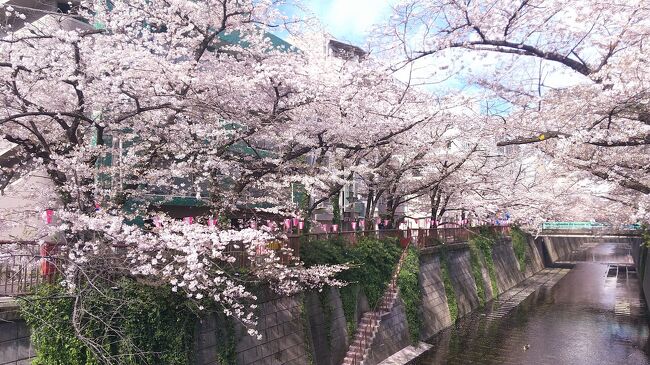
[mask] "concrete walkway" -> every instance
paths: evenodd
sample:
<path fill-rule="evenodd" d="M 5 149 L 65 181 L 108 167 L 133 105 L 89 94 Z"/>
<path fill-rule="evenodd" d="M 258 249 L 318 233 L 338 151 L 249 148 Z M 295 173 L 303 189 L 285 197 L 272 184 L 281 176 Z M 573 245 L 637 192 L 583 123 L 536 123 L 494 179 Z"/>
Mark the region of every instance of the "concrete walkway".
<path fill-rule="evenodd" d="M 416 346 L 409 346 L 405 348 L 394 354 L 380 363 L 378 365 L 402 365 L 407 364 L 412 361 L 432 347 L 432 345 L 422 342 L 421 342 Z"/>

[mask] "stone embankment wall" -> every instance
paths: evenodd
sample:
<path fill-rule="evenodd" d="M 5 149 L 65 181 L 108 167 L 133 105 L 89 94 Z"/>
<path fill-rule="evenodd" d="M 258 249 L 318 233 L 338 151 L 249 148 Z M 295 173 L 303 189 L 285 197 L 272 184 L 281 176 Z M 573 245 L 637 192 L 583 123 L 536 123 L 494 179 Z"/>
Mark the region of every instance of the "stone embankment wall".
<path fill-rule="evenodd" d="M 238 365 L 303 365 L 307 364 L 324 365 L 337 365 L 342 362 L 348 347 L 348 338 L 345 318 L 339 291 L 335 289 L 329 289 L 328 294 L 308 293 L 291 297 L 273 298 L 259 305 L 260 313 L 257 329 L 262 336 L 261 341 L 246 334 L 240 326 L 236 330 L 236 360 Z M 197 327 L 197 354 L 196 365 L 218 365 L 218 326 L 224 326 L 215 316 L 205 316 Z M 360 298 L 359 312 L 365 308 L 364 298 Z"/>
<path fill-rule="evenodd" d="M 425 339 L 429 338 L 452 324 L 448 302 L 444 286 L 441 267 L 443 251 L 439 246 L 421 251 L 420 259 L 420 281 L 422 293 L 421 320 L 421 338 Z M 497 242 L 492 249 L 492 260 L 499 294 L 509 289 L 544 268 L 543 256 L 533 237 L 527 236 L 526 265 L 524 272 L 520 269 L 510 238 L 505 238 Z M 456 244 L 444 248 L 449 270 L 449 277 L 452 284 L 458 307 L 458 316 L 462 317 L 480 306 L 476 282 L 472 273 L 469 244 Z M 397 304 L 389 314 L 383 318 L 368 358 L 364 364 L 375 365 L 406 346 L 411 345 L 404 310 L 399 298 Z M 485 258 L 481 257 L 481 275 L 488 300 L 493 298 L 491 281 Z"/>
<path fill-rule="evenodd" d="M 338 290 L 332 289 L 327 293 L 309 293 L 291 297 L 270 298 L 260 305 L 258 331 L 264 338 L 258 340 L 248 335 L 240 328 L 236 328 L 236 360 L 238 365 L 302 364 L 327 365 L 339 365 L 346 354 L 349 342 L 342 302 Z M 437 247 L 422 250 L 420 257 L 420 282 L 422 294 L 421 315 L 421 339 L 429 338 L 452 324 L 441 265 L 446 261 L 448 275 L 456 300 L 459 318 L 480 307 L 476 280 L 473 273 L 469 244 L 455 244 L 443 248 Z M 526 269 L 521 270 L 510 239 L 505 237 L 492 247 L 491 261 L 498 295 L 552 263 L 565 260 L 583 243 L 609 239 L 586 237 L 533 237 L 527 236 Z M 403 302 L 399 297 L 390 313 L 384 315 L 365 364 L 374 365 L 410 344 L 407 321 Z M 33 352 L 29 344 L 29 330 L 17 314 L 4 311 L 0 320 L 0 365 L 28 364 Z M 206 316 L 196 328 L 196 365 L 218 365 L 218 329 L 224 326 L 215 316 Z M 650 270 L 642 264 L 648 255 L 648 250 L 640 247 L 640 239 L 630 239 L 633 255 L 643 281 L 646 297 L 650 303 Z M 487 301 L 494 297 L 492 281 L 486 258 L 480 253 L 480 285 L 485 289 Z M 360 293 L 355 315 L 358 321 L 368 308 L 364 294 Z"/>
<path fill-rule="evenodd" d="M 637 270 L 637 274 L 641 284 L 643 293 L 647 304 L 650 304 L 650 269 L 648 265 L 650 262 L 650 249 L 646 246 L 641 238 L 638 238 L 631 241 L 633 259 Z M 650 305 L 646 306 L 650 311 Z"/>
<path fill-rule="evenodd" d="M 25 322 L 19 317 L 18 308 L 15 302 L 7 300 L 8 301 L 0 301 L 0 365 L 29 365 L 34 354 L 30 342 L 29 333 L 29 329 Z"/>

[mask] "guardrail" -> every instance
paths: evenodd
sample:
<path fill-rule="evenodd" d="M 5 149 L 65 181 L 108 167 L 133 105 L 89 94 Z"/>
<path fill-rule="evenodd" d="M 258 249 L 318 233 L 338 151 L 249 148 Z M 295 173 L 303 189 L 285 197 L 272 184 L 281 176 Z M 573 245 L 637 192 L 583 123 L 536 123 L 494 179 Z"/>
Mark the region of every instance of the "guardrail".
<path fill-rule="evenodd" d="M 300 245 L 307 242 L 332 239 L 340 239 L 350 245 L 354 245 L 361 239 L 365 237 L 380 238 L 397 238 L 403 248 L 409 243 L 413 243 L 419 248 L 423 248 L 432 247 L 440 245 L 467 242 L 473 237 L 479 235 L 481 230 L 487 231 L 500 237 L 510 235 L 510 226 L 479 226 L 475 227 L 459 226 L 457 227 L 422 229 L 413 229 L 399 230 L 395 229 L 387 230 L 377 230 L 334 232 L 312 233 L 300 235 L 288 235 L 288 245 L 294 250 L 294 254 L 299 256 Z"/>
<path fill-rule="evenodd" d="M 599 236 L 624 236 L 637 237 L 642 235 L 643 231 L 635 229 L 611 229 L 611 227 L 605 227 L 601 228 L 581 229 L 542 229 L 540 235 L 586 235 L 598 237 Z"/>
<path fill-rule="evenodd" d="M 440 245 L 467 242 L 471 237 L 480 234 L 479 229 L 488 230 L 495 234 L 502 236 L 509 234 L 509 226 L 485 226 L 483 227 L 461 227 L 426 229 L 356 231 L 329 233 L 313 233 L 302 235 L 289 235 L 286 240 L 280 239 L 272 240 L 264 247 L 260 247 L 258 252 L 251 257 L 241 244 L 231 243 L 226 247 L 224 253 L 236 259 L 230 264 L 235 268 L 251 268 L 255 266 L 258 259 L 263 259 L 267 250 L 274 250 L 282 264 L 291 264 L 300 258 L 300 248 L 303 243 L 319 240 L 338 238 L 350 245 L 355 245 L 362 237 L 385 238 L 395 238 L 402 247 L 412 244 L 421 249 Z M 34 287 L 44 282 L 54 280 L 58 274 L 60 246 L 53 244 L 40 245 L 34 241 L 0 241 L 0 296 L 16 296 L 29 294 Z M 124 248 L 124 245 L 113 245 L 117 248 Z"/>
<path fill-rule="evenodd" d="M 30 294 L 35 287 L 40 284 L 46 282 L 52 282 L 58 274 L 58 261 L 56 257 L 56 245 L 50 244 L 40 245 L 32 241 L 0 241 L 0 296 L 18 296 Z"/>

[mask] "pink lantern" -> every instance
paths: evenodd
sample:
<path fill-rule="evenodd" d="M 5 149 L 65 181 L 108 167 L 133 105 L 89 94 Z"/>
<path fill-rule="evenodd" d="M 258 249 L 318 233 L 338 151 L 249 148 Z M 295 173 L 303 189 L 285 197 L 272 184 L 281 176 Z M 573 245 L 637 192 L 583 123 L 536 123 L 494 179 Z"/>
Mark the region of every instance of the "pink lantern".
<path fill-rule="evenodd" d="M 366 229 L 365 228 L 365 219 L 360 219 L 359 221 L 359 225 L 362 230 Z"/>
<path fill-rule="evenodd" d="M 154 226 L 158 228 L 162 227 L 162 221 L 160 217 L 156 216 L 153 219 Z"/>
<path fill-rule="evenodd" d="M 208 218 L 207 222 L 209 227 L 213 227 L 216 226 L 216 221 L 212 216 Z"/>
<path fill-rule="evenodd" d="M 298 218 L 293 218 L 293 227 L 294 227 L 298 226 L 299 220 Z"/>
<path fill-rule="evenodd" d="M 431 218 L 426 218 L 425 220 L 426 228 L 432 227 L 431 226 Z"/>
<path fill-rule="evenodd" d="M 329 225 L 325 223 L 326 224 L 321 224 L 321 226 L 324 232 L 328 232 L 329 230 Z"/>
<path fill-rule="evenodd" d="M 50 224 L 52 223 L 54 211 L 51 209 L 47 209 L 43 212 L 42 216 L 45 224 Z"/>
<path fill-rule="evenodd" d="M 183 220 L 186 224 L 190 225 L 193 224 L 193 217 L 189 216 L 188 217 L 184 217 Z"/>
<path fill-rule="evenodd" d="M 332 232 L 338 232 L 338 224 L 333 224 L 332 227 Z"/>
<path fill-rule="evenodd" d="M 284 222 L 284 227 L 285 231 L 289 231 L 291 227 L 291 219 L 285 219 Z"/>
<path fill-rule="evenodd" d="M 377 224 L 381 223 L 381 218 L 380 217 L 376 217 L 375 219 L 376 223 Z"/>
<path fill-rule="evenodd" d="M 388 226 L 389 222 L 389 220 L 387 219 L 384 220 L 384 225 L 385 227 Z"/>
<path fill-rule="evenodd" d="M 303 230 L 304 228 L 304 221 L 299 221 L 298 224 L 298 228 L 299 230 Z"/>
<path fill-rule="evenodd" d="M 357 222 L 353 221 L 351 223 L 351 228 L 353 231 L 356 230 L 357 226 Z"/>

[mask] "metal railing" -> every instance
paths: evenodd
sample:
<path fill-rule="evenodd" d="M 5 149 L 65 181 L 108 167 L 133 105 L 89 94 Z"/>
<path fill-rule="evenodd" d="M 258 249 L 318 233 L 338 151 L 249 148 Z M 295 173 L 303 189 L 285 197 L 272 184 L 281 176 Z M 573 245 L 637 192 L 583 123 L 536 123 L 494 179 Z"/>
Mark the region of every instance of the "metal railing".
<path fill-rule="evenodd" d="M 17 296 L 26 295 L 32 293 L 35 287 L 45 282 L 52 282 L 58 274 L 58 268 L 56 254 L 56 245 L 48 244 L 40 245 L 35 242 L 29 241 L 0 241 L 0 296 Z"/>
<path fill-rule="evenodd" d="M 387 238 L 394 238 L 398 239 L 401 246 L 404 247 L 409 243 L 413 243 L 419 248 L 426 248 L 441 245 L 468 242 L 471 238 L 481 234 L 481 231 L 486 231 L 499 237 L 509 236 L 510 232 L 510 226 L 482 226 L 476 227 L 459 226 L 455 227 L 451 227 L 424 229 L 411 229 L 399 230 L 395 229 L 383 230 L 376 230 L 335 232 L 311 233 L 299 235 L 289 235 L 287 240 L 289 244 L 295 251 L 296 256 L 299 256 L 300 244 L 320 240 L 339 239 L 350 245 L 355 245 L 362 237 L 371 237 L 380 239 Z"/>
<path fill-rule="evenodd" d="M 303 243 L 319 240 L 338 238 L 350 245 L 356 245 L 362 237 L 382 238 L 395 238 L 402 247 L 407 247 L 410 243 L 420 249 L 442 245 L 466 242 L 472 237 L 479 234 L 479 228 L 489 231 L 500 236 L 509 235 L 509 226 L 492 226 L 488 227 L 461 227 L 430 229 L 425 229 L 354 231 L 330 233 L 313 233 L 301 235 L 289 235 L 286 240 L 279 239 L 271 241 L 258 252 L 251 257 L 242 244 L 232 243 L 227 246 L 224 253 L 235 258 L 231 264 L 234 269 L 254 267 L 259 260 L 263 260 L 266 256 L 266 250 L 273 250 L 282 264 L 290 264 L 296 262 L 300 256 L 300 250 Z M 38 285 L 44 282 L 53 280 L 58 274 L 58 246 L 53 244 L 40 245 L 34 241 L 0 241 L 0 296 L 13 296 L 29 294 Z"/>

